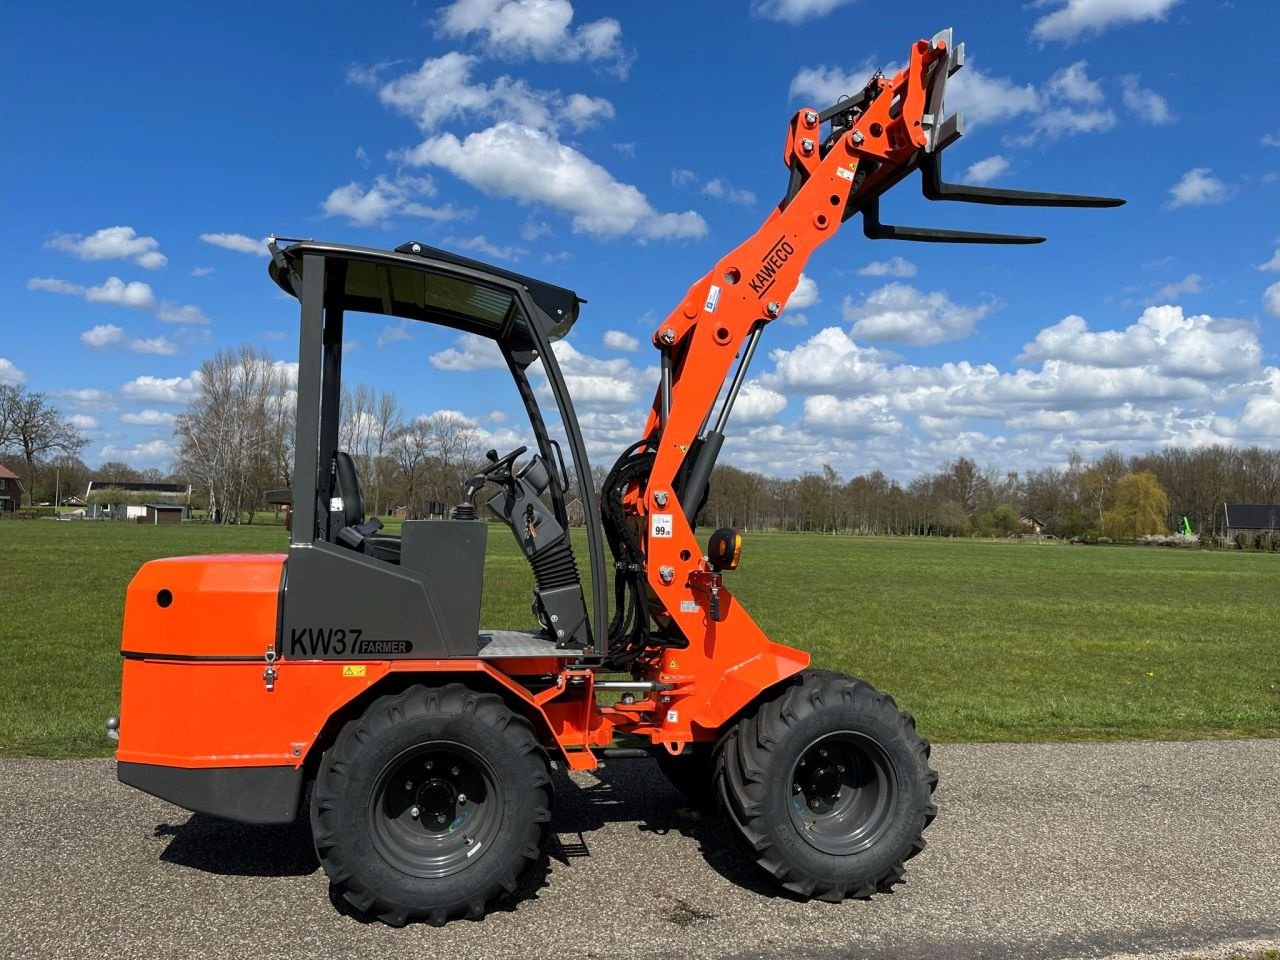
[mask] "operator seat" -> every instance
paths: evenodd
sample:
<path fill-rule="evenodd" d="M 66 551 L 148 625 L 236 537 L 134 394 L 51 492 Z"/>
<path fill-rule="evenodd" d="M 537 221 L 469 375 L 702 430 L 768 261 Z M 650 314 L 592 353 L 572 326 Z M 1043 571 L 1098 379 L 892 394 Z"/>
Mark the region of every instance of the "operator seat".
<path fill-rule="evenodd" d="M 342 524 L 334 535 L 337 543 L 390 563 L 399 564 L 401 557 L 401 538 L 389 535 L 375 536 L 384 524 L 378 519 L 364 520 L 363 511 L 364 504 L 361 484 L 354 460 L 348 452 L 337 451 L 334 460 L 337 491 L 341 502 Z"/>

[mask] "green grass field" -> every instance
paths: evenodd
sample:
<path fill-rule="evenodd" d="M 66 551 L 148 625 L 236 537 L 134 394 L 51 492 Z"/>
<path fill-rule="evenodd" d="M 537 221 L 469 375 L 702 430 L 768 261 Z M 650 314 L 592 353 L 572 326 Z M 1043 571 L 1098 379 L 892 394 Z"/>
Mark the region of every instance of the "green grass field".
<path fill-rule="evenodd" d="M 893 693 L 934 741 L 1237 737 L 1280 735 L 1280 651 L 1278 645 L 1280 556 L 1272 554 L 909 539 L 863 539 L 759 534 L 747 536 L 742 569 L 727 575 L 731 587 L 772 638 L 812 651 L 815 665 L 854 673 Z M 118 647 L 125 586 L 146 559 L 178 554 L 284 550 L 282 527 L 152 527 L 111 523 L 0 522 L 0 753 L 46 755 L 105 754 L 102 720 L 117 708 L 120 667 Z M 530 576 L 508 533 L 495 525 L 490 531 L 483 623 L 488 626 L 528 626 Z"/>

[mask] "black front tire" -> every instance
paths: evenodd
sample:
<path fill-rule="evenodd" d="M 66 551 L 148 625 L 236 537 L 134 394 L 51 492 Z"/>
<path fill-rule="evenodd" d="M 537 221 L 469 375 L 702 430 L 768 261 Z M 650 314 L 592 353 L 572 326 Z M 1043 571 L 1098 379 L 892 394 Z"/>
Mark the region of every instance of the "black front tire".
<path fill-rule="evenodd" d="M 903 878 L 905 862 L 924 849 L 923 832 L 937 814 L 931 798 L 939 777 L 929 766 L 930 744 L 917 734 L 912 716 L 899 710 L 892 698 L 860 680 L 824 671 L 805 671 L 727 731 L 716 748 L 715 772 L 720 812 L 757 863 L 793 894 L 835 902 L 888 890 Z"/>
<path fill-rule="evenodd" d="M 360 718 L 348 722 L 322 758 L 312 795 L 311 818 L 317 855 L 337 893 L 359 911 L 397 927 L 418 919 L 437 925 L 460 913 L 478 919 L 495 896 L 516 890 L 516 878 L 529 863 L 539 858 L 550 820 L 551 782 L 547 756 L 529 725 L 498 696 L 451 684 L 438 688 L 419 686 L 374 701 Z"/>

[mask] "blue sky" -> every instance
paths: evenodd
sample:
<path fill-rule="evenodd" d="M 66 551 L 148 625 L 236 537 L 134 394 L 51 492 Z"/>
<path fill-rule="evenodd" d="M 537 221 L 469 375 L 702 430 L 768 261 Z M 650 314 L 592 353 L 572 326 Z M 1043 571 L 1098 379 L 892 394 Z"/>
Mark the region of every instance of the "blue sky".
<path fill-rule="evenodd" d="M 967 135 L 945 155 L 953 180 L 1125 196 L 1120 210 L 1021 210 L 924 203 L 912 179 L 884 200 L 887 221 L 1046 234 L 1050 242 L 1026 249 L 867 242 L 854 222 L 817 252 L 783 317 L 768 328 L 724 456 L 731 462 L 789 476 L 830 463 L 846 476 L 876 468 L 906 478 L 958 455 L 1022 471 L 1115 446 L 1132 453 L 1176 443 L 1280 441 L 1280 225 L 1280 111 L 1274 105 L 1275 74 L 1255 45 L 1280 27 L 1275 4 L 1186 0 L 1042 0 L 1036 4 L 872 3 L 868 0 L 737 0 L 721 3 L 570 4 L 569 0 L 461 0 L 453 4 L 313 3 L 263 14 L 250 5 L 123 4 L 7 5 L 1 14 L 7 138 L 0 209 L 7 249 L 0 273 L 8 304 L 0 348 L 0 378 L 51 393 L 91 439 L 85 458 L 165 467 L 172 457 L 170 422 L 199 384 L 191 374 L 214 349 L 250 343 L 288 361 L 296 351 L 296 307 L 268 282 L 261 238 L 271 233 L 387 247 L 416 238 L 572 287 L 590 302 L 561 353 L 597 463 L 635 439 L 657 379 L 650 335 L 695 279 L 756 228 L 786 187 L 779 154 L 792 112 L 859 89 L 873 69 L 901 64 L 911 42 L 951 25 L 967 47 L 967 67 L 953 79 L 947 108 L 965 113 Z M 498 447 L 524 438 L 513 387 L 484 351 L 447 333 L 362 319 L 350 329 L 347 376 L 393 390 L 410 416 L 450 408 L 474 419 Z"/>

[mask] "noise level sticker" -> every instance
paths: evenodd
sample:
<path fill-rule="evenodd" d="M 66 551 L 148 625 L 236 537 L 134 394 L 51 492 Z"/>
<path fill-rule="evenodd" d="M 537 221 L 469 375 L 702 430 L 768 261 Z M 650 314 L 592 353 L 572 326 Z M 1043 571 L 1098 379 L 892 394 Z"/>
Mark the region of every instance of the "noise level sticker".
<path fill-rule="evenodd" d="M 366 665 L 345 665 L 342 670 L 342 677 L 362 677 L 366 676 Z"/>
<path fill-rule="evenodd" d="M 656 513 L 651 515 L 650 536 L 653 538 L 673 538 L 673 514 L 660 514 Z"/>
<path fill-rule="evenodd" d="M 711 283 L 704 307 L 706 313 L 714 313 L 717 308 L 721 290 L 719 286 Z"/>

